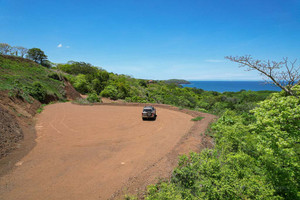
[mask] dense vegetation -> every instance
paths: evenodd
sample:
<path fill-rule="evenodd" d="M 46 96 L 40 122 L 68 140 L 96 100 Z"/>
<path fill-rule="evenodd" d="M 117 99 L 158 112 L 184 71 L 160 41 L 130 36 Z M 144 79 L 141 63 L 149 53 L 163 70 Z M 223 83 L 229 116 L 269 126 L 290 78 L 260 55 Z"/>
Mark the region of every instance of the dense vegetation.
<path fill-rule="evenodd" d="M 75 88 L 78 91 L 84 94 L 94 94 L 110 98 L 114 100 L 119 99 L 123 99 L 128 102 L 137 102 L 144 103 L 148 102 L 153 103 L 160 103 L 172 105 L 184 108 L 194 109 L 200 111 L 216 113 L 220 113 L 227 109 L 235 110 L 239 113 L 243 113 L 248 111 L 256 106 L 256 103 L 267 98 L 272 92 L 270 91 L 261 91 L 257 92 L 251 91 L 229 92 L 222 93 L 193 88 L 183 88 L 179 85 L 174 83 L 167 83 L 164 81 L 150 81 L 141 79 L 137 79 L 124 75 L 118 75 L 113 73 L 109 73 L 103 69 L 95 67 L 88 63 L 71 61 L 66 64 L 61 64 L 57 65 L 57 69 L 66 73 L 65 75 Z"/>
<path fill-rule="evenodd" d="M 212 127 L 214 132 L 215 148 L 210 150 L 205 150 L 200 153 L 191 153 L 190 156 L 181 156 L 178 167 L 174 170 L 172 178 L 170 181 L 160 183 L 149 187 L 146 199 L 246 199 L 289 199 L 291 200 L 300 199 L 300 136 L 300 86 L 295 86 L 293 90 L 298 96 L 287 96 L 283 93 L 274 94 L 268 99 L 259 103 L 259 106 L 251 111 L 253 115 L 250 121 L 248 117 L 240 115 L 233 111 L 226 111 Z"/>

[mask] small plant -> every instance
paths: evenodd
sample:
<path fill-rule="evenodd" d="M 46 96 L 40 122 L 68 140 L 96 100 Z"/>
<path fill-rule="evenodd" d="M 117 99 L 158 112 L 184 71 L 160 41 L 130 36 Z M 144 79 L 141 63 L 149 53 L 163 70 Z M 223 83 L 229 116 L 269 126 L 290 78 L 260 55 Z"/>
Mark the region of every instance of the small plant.
<path fill-rule="evenodd" d="M 58 73 L 54 72 L 49 74 L 48 73 L 48 77 L 53 79 L 56 80 L 61 80 L 61 79 Z"/>
<path fill-rule="evenodd" d="M 199 121 L 203 119 L 204 117 L 203 117 L 200 116 L 196 117 L 190 120 L 195 121 Z"/>
<path fill-rule="evenodd" d="M 86 105 L 91 103 L 86 99 L 80 98 L 79 98 L 75 100 L 74 99 L 73 103 L 77 104 Z"/>
<path fill-rule="evenodd" d="M 124 197 L 125 200 L 136 200 L 139 199 L 135 196 L 126 194 Z"/>
<path fill-rule="evenodd" d="M 210 123 L 208 127 L 205 131 L 205 135 L 211 137 L 213 137 L 214 136 L 214 132 L 212 128 L 212 123 Z"/>
<path fill-rule="evenodd" d="M 41 113 L 44 109 L 44 106 L 46 106 L 46 104 L 42 104 L 40 107 L 40 108 L 37 109 L 37 113 Z"/>

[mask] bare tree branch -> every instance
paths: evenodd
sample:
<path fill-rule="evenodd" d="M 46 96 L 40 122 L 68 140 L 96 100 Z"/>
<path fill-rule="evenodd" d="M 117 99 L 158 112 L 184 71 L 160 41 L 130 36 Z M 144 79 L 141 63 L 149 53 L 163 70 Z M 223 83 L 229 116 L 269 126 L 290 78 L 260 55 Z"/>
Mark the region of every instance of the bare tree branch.
<path fill-rule="evenodd" d="M 226 56 L 225 58 L 229 60 L 240 64 L 240 67 L 247 67 L 246 69 L 247 71 L 256 70 L 262 75 L 266 77 L 271 80 L 273 84 L 285 91 L 287 94 L 291 95 L 295 95 L 293 92 L 292 87 L 297 84 L 299 84 L 300 76 L 300 64 L 297 68 L 296 63 L 297 60 L 290 62 L 289 63 L 288 58 L 284 58 L 282 59 L 284 60 L 279 62 L 267 60 L 269 61 L 263 61 L 254 59 L 249 55 L 245 55 L 247 56 Z"/>

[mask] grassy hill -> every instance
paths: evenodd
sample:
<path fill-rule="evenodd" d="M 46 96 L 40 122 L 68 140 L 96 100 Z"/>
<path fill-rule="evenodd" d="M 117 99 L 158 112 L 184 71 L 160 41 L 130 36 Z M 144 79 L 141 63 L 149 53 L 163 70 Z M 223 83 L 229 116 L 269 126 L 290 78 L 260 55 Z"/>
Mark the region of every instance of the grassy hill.
<path fill-rule="evenodd" d="M 59 76 L 51 70 L 44 67 L 30 60 L 18 57 L 0 55 L 0 90 L 6 90 L 10 91 L 9 95 L 21 95 L 25 100 L 29 100 L 28 95 L 32 96 L 38 100 L 43 103 L 47 103 L 52 100 L 61 100 L 65 99 L 65 94 L 63 81 L 59 80 Z"/>

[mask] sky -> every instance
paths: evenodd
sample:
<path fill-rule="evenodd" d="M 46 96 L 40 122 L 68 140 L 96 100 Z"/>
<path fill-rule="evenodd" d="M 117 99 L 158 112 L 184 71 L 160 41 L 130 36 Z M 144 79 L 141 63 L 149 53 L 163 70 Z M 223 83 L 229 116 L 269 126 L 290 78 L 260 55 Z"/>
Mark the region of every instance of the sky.
<path fill-rule="evenodd" d="M 291 60 L 300 59 L 300 0 L 96 0 L 68 0 L 0 0 L 0 43 L 7 43 L 13 46 L 22 46 L 28 48 L 37 47 L 44 51 L 50 61 L 56 63 L 65 63 L 71 60 L 87 62 L 111 72 L 129 75 L 137 78 L 161 80 L 175 78 L 190 80 L 258 80 L 262 79 L 256 71 L 246 71 L 237 64 L 225 59 L 224 56 L 237 56 L 250 55 L 256 59 L 280 61 L 283 57 L 287 57 Z"/>

